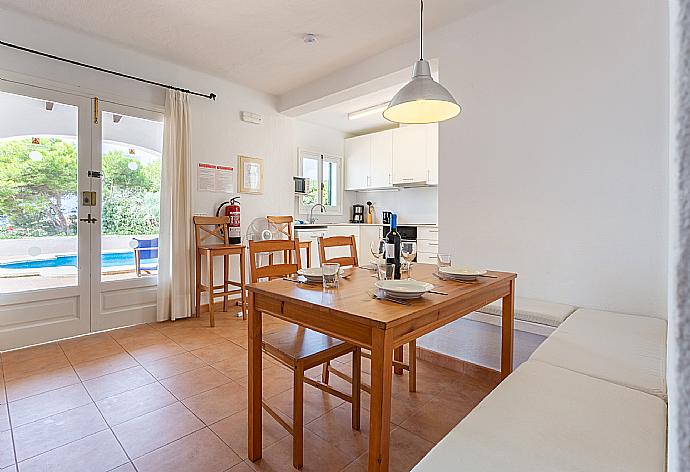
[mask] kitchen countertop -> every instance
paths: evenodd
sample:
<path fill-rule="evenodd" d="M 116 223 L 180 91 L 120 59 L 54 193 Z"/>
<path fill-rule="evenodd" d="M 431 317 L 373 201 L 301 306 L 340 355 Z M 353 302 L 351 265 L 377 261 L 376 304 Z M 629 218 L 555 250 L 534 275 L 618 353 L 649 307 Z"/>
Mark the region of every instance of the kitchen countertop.
<path fill-rule="evenodd" d="M 308 229 L 311 227 L 336 226 L 389 226 L 388 224 L 378 223 L 366 224 L 368 223 L 327 223 L 325 222 L 321 223 L 317 221 L 316 223 L 312 224 L 301 224 L 295 223 L 295 229 Z M 439 225 L 435 223 L 415 223 L 399 222 L 397 226 L 435 227 Z"/>

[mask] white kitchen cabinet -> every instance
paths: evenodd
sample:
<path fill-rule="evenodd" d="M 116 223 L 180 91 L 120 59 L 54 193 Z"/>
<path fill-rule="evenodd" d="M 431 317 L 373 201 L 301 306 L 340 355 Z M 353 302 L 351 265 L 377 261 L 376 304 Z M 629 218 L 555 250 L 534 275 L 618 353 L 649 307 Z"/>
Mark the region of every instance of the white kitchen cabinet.
<path fill-rule="evenodd" d="M 375 260 L 370 249 L 372 243 L 381 239 L 382 227 L 378 225 L 362 225 L 360 228 L 360 236 L 358 244 L 358 257 L 360 265 L 366 265 L 374 262 Z"/>
<path fill-rule="evenodd" d="M 430 124 L 426 125 L 409 125 L 393 130 L 393 183 L 398 185 L 413 184 L 425 184 L 434 185 L 438 183 L 438 124 Z"/>
<path fill-rule="evenodd" d="M 345 190 L 357 190 L 369 188 L 372 151 L 372 139 L 370 135 L 364 135 L 351 138 L 345 139 Z"/>
<path fill-rule="evenodd" d="M 393 148 L 392 130 L 345 139 L 345 161 L 346 171 L 345 190 L 360 190 L 376 188 L 386 188 L 392 186 L 392 176 Z"/>
<path fill-rule="evenodd" d="M 426 156 L 427 178 L 427 185 L 438 185 L 439 167 L 439 127 L 437 123 L 432 124 L 423 125 L 426 129 Z"/>
<path fill-rule="evenodd" d="M 371 135 L 371 166 L 369 184 L 369 188 L 384 188 L 392 186 L 393 145 L 393 135 L 392 130 L 376 133 Z"/>
<path fill-rule="evenodd" d="M 438 227 L 434 226 L 420 226 L 417 230 L 417 262 L 422 263 L 433 264 L 437 264 L 438 249 L 439 245 L 438 238 Z"/>
<path fill-rule="evenodd" d="M 347 236 L 354 235 L 357 248 L 359 248 L 360 234 L 360 230 L 358 225 L 334 225 L 327 228 L 326 233 L 326 237 L 339 236 Z M 349 247 L 335 247 L 326 249 L 326 257 L 329 259 L 337 257 L 350 257 L 350 252 Z"/>

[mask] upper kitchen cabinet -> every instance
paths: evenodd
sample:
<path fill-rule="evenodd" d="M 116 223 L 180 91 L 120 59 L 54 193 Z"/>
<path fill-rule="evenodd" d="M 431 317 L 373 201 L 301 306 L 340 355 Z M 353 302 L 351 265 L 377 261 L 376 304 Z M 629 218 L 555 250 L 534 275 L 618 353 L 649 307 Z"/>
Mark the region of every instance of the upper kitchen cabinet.
<path fill-rule="evenodd" d="M 346 173 L 345 190 L 357 190 L 387 188 L 392 186 L 392 178 L 393 144 L 392 133 L 390 130 L 377 133 L 345 139 L 345 161 Z"/>
<path fill-rule="evenodd" d="M 424 125 L 408 125 L 393 130 L 393 185 L 436 185 L 438 181 L 438 123 Z"/>
<path fill-rule="evenodd" d="M 365 189 L 369 187 L 371 163 L 372 151 L 372 140 L 370 134 L 356 137 L 345 139 L 345 190 L 354 190 Z"/>

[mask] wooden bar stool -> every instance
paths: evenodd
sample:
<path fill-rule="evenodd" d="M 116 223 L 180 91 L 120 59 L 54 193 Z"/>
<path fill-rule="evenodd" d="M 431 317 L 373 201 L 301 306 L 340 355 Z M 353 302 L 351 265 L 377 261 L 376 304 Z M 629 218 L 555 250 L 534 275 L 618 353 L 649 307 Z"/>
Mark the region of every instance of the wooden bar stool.
<path fill-rule="evenodd" d="M 352 429 L 360 430 L 361 376 L 361 348 L 312 330 L 288 322 L 283 328 L 263 336 L 262 348 L 265 353 L 293 371 L 293 420 L 285 419 L 262 400 L 262 407 L 293 436 L 293 466 L 299 470 L 303 465 L 303 408 L 304 382 L 352 404 Z M 295 274 L 301 268 L 300 245 L 298 240 L 249 241 L 249 261 L 252 285 L 263 278 L 273 279 Z M 349 395 L 321 382 L 312 379 L 304 375 L 305 371 L 348 353 L 353 355 L 353 368 L 352 391 Z M 282 251 L 288 251 L 294 254 L 294 263 L 270 264 L 257 268 L 257 255 Z"/>
<path fill-rule="evenodd" d="M 289 239 L 294 239 L 293 226 L 294 218 L 291 216 L 267 216 L 267 220 L 271 223 L 275 225 L 278 231 L 283 234 Z M 311 241 L 299 241 L 300 249 L 306 249 L 306 267 L 312 267 L 311 252 Z M 291 256 L 289 251 L 285 251 L 283 261 L 287 262 L 291 262 Z"/>
<path fill-rule="evenodd" d="M 358 260 L 355 235 L 347 236 L 320 237 L 318 241 L 319 245 L 319 249 L 320 263 L 338 263 L 342 266 L 358 266 Z M 404 364 L 404 346 L 399 346 L 395 348 L 393 365 L 395 375 L 401 375 L 405 369 L 409 371 L 408 387 L 410 392 L 416 392 L 416 340 L 408 342 L 408 363 Z M 323 364 L 322 382 L 327 384 L 329 380 L 329 372 L 346 380 L 351 382 L 351 378 L 342 372 L 334 368 L 328 362 Z M 350 256 L 344 256 L 329 258 L 326 257 L 326 248 L 349 247 L 350 251 Z M 369 351 L 362 351 L 362 357 L 371 358 Z M 364 384 L 363 389 L 369 393 L 368 387 Z"/>
<path fill-rule="evenodd" d="M 195 269 L 196 281 L 195 300 L 196 316 L 200 316 L 201 300 L 201 292 L 208 292 L 210 327 L 215 327 L 214 300 L 219 297 L 223 297 L 223 311 L 227 311 L 228 297 L 237 293 L 241 293 L 242 317 L 246 319 L 245 260 L 245 246 L 241 244 L 229 244 L 229 217 L 225 216 L 214 217 L 204 216 L 194 216 L 193 221 L 195 229 L 196 259 Z M 229 280 L 229 262 L 230 256 L 239 256 L 240 282 Z M 223 257 L 223 285 L 214 285 L 214 257 Z M 202 258 L 207 260 L 207 285 L 203 285 L 201 272 Z M 229 290 L 230 286 L 239 287 Z"/>

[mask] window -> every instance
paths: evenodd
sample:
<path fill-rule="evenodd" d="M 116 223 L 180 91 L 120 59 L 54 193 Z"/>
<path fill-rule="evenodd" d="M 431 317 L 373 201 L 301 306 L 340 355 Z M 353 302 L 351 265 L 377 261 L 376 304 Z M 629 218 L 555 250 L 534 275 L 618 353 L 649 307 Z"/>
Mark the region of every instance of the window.
<path fill-rule="evenodd" d="M 300 214 L 307 214 L 313 205 L 320 203 L 326 208 L 326 212 L 332 214 L 342 214 L 342 158 L 305 150 L 299 150 L 299 174 L 308 179 L 307 194 L 300 197 Z"/>

